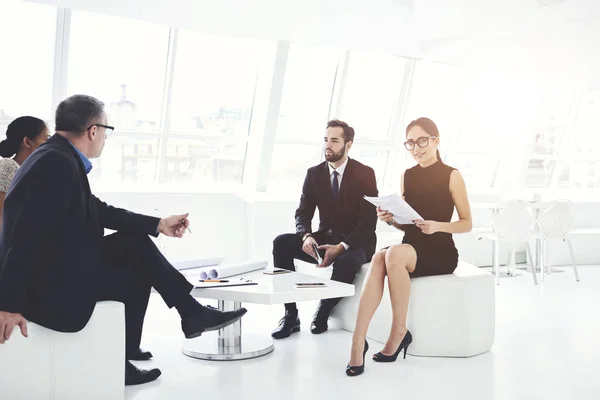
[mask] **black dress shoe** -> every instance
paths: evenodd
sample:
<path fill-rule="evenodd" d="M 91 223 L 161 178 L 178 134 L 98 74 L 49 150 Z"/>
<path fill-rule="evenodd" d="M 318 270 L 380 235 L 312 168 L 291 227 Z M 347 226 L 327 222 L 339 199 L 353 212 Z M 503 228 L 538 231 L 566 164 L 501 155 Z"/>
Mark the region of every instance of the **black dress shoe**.
<path fill-rule="evenodd" d="M 320 334 L 326 332 L 328 329 L 328 318 L 324 318 L 320 317 L 317 315 L 312 322 L 310 330 L 311 330 L 311 333 L 316 334 Z"/>
<path fill-rule="evenodd" d="M 321 305 L 317 311 L 315 315 L 311 324 L 311 333 L 315 334 L 319 334 L 323 333 L 328 330 L 328 320 L 330 312 L 329 308 L 324 307 Z"/>
<path fill-rule="evenodd" d="M 271 336 L 275 339 L 281 339 L 289 337 L 293 333 L 300 332 L 300 322 L 297 311 L 295 312 L 286 312 L 286 313 L 280 321 L 279 326 L 272 332 Z"/>
<path fill-rule="evenodd" d="M 161 371 L 159 369 L 143 370 L 136 367 L 128 361 L 126 361 L 125 368 L 125 386 L 144 384 L 155 380 L 161 375 Z"/>
<path fill-rule="evenodd" d="M 151 352 L 143 350 L 144 349 L 137 349 L 137 350 L 127 355 L 127 359 L 129 360 L 140 361 L 145 361 L 150 360 L 153 356 Z"/>
<path fill-rule="evenodd" d="M 196 338 L 206 331 L 212 331 L 221 329 L 239 320 L 247 311 L 244 307 L 234 311 L 223 312 L 209 306 L 201 306 L 198 311 L 197 315 L 188 318 L 182 319 L 182 329 L 186 338 L 189 339 Z"/>

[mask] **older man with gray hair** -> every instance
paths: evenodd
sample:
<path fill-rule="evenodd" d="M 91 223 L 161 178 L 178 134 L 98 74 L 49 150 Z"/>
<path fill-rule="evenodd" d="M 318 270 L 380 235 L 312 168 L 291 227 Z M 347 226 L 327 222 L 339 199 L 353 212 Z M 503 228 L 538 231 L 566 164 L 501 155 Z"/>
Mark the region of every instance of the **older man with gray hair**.
<path fill-rule="evenodd" d="M 154 381 L 162 373 L 158 369 L 140 370 L 128 360 L 148 360 L 152 355 L 139 349 L 144 319 L 152 286 L 160 294 L 169 308 L 175 307 L 181 316 L 181 327 L 186 338 L 195 338 L 204 332 L 220 329 L 240 319 L 247 310 L 224 312 L 199 304 L 190 294 L 193 287 L 164 257 L 148 236 L 164 235 L 181 238 L 189 225 L 188 214 L 176 215 L 160 219 L 134 213 L 107 205 L 91 193 L 87 175 L 92 168 L 91 159 L 101 156 L 106 139 L 114 129 L 108 124 L 103 102 L 89 96 L 75 95 L 63 101 L 56 110 L 56 134 L 31 155 L 19 169 L 7 193 L 0 235 L 0 345 L 9 339 L 15 326 L 19 326 L 23 335 L 27 336 L 26 320 L 59 332 L 76 332 L 86 327 L 97 301 L 112 300 L 123 302 L 125 306 L 126 333 L 125 381 L 127 386 Z M 104 228 L 118 232 L 104 237 Z"/>

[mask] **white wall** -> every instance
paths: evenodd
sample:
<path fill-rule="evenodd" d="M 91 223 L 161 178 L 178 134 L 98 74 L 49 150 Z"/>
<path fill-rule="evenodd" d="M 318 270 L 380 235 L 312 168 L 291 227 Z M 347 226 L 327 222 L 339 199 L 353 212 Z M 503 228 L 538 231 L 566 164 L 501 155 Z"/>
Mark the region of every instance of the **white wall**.
<path fill-rule="evenodd" d="M 218 256 L 225 257 L 225 261 L 239 261 L 245 259 L 263 259 L 272 262 L 272 241 L 279 233 L 295 232 L 294 213 L 299 201 L 276 199 L 246 199 L 238 195 L 227 193 L 177 193 L 173 194 L 161 193 L 99 193 L 99 197 L 113 205 L 144 213 L 163 216 L 177 213 L 190 212 L 192 234 L 188 233 L 183 239 L 161 238 L 158 242 L 170 259 L 199 258 Z M 454 237 L 461 258 L 469 262 L 474 261 L 479 265 L 491 265 L 491 244 L 486 241 L 476 241 L 473 232 Z M 599 236 L 577 236 L 572 239 L 578 264 L 600 264 L 600 252 L 597 251 Z M 600 201 L 588 201 L 575 204 L 576 227 L 600 227 Z M 559 242 L 550 246 L 549 262 L 553 265 L 568 265 L 570 262 L 566 245 Z M 402 236 L 384 224 L 378 223 L 378 248 L 400 242 Z M 489 220 L 490 213 L 484 210 L 473 209 L 473 216 L 476 226 L 485 225 Z M 524 254 L 517 254 L 517 262 L 524 262 Z M 502 252 L 501 259 L 504 264 L 507 260 L 507 254 Z M 316 228 L 318 219 L 318 212 L 312 225 Z"/>
<path fill-rule="evenodd" d="M 225 261 L 239 261 L 245 259 L 248 253 L 248 245 L 246 232 L 247 222 L 247 211 L 246 202 L 236 195 L 223 193 L 196 193 L 192 194 L 146 193 L 96 193 L 99 198 L 114 206 L 128 209 L 132 211 L 155 216 L 165 216 L 189 212 L 190 228 L 193 233 L 187 232 L 183 239 L 160 237 L 156 244 L 162 248 L 170 260 L 219 256 L 225 257 Z"/>

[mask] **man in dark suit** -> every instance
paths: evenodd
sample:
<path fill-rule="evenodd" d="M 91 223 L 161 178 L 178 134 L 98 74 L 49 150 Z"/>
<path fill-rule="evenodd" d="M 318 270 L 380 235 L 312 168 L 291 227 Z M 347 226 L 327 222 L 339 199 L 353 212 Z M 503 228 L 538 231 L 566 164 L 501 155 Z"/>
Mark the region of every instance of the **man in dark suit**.
<path fill-rule="evenodd" d="M 376 240 L 375 230 L 377 219 L 375 208 L 362 197 L 366 196 L 377 196 L 378 192 L 375 175 L 373 169 L 349 158 L 348 153 L 354 140 L 354 129 L 345 122 L 335 120 L 328 122 L 324 142 L 324 152 L 326 161 L 309 169 L 304 182 L 299 206 L 296 212 L 296 234 L 282 234 L 275 239 L 273 249 L 274 267 L 295 270 L 294 258 L 315 264 L 319 267 L 327 267 L 333 263 L 332 280 L 348 283 L 352 283 L 357 272 L 364 263 L 370 261 L 375 250 Z M 286 312 L 279 325 L 272 333 L 272 337 L 278 339 L 285 338 L 300 330 L 300 322 L 295 302 L 285 304 Z M 325 332 L 328 328 L 328 320 L 330 313 L 340 299 L 322 299 L 311 325 L 311 333 L 318 334 Z M 320 222 L 318 231 L 312 232 L 312 220 L 316 208 L 319 209 Z M 319 264 L 312 245 L 317 245 L 324 261 Z"/>
<path fill-rule="evenodd" d="M 159 219 L 112 207 L 92 195 L 87 176 L 93 166 L 89 159 L 100 157 L 107 136 L 115 129 L 108 125 L 103 103 L 93 97 L 77 95 L 64 100 L 56 110 L 56 133 L 23 163 L 12 182 L 6 197 L 0 239 L 0 345 L 9 339 L 15 326 L 20 326 L 22 335 L 27 336 L 26 320 L 59 332 L 77 332 L 85 327 L 98 301 L 111 300 L 123 302 L 125 306 L 126 330 L 125 381 L 127 385 L 145 383 L 157 379 L 161 370 L 139 370 L 129 360 L 148 360 L 152 355 L 139 349 L 144 318 L 152 286 L 160 294 L 169 308 L 175 307 L 181 316 L 182 329 L 186 338 L 197 337 L 205 331 L 217 330 L 238 320 L 245 313 L 245 309 L 224 313 L 198 303 L 190 294 L 193 287 L 163 256 L 149 237 L 161 234 L 172 237 L 182 237 L 189 224 L 186 214 Z M 104 237 L 105 227 L 119 232 Z"/>

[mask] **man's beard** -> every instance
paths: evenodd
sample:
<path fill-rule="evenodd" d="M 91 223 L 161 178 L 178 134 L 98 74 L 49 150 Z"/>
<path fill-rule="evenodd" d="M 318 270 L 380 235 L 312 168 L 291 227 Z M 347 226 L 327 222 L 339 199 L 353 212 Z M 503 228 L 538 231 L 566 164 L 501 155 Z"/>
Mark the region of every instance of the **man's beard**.
<path fill-rule="evenodd" d="M 345 147 L 339 152 L 337 152 L 337 153 L 332 150 L 331 149 L 332 154 L 331 155 L 327 155 L 326 151 L 325 154 L 325 159 L 329 162 L 336 162 L 341 160 L 345 155 Z"/>

